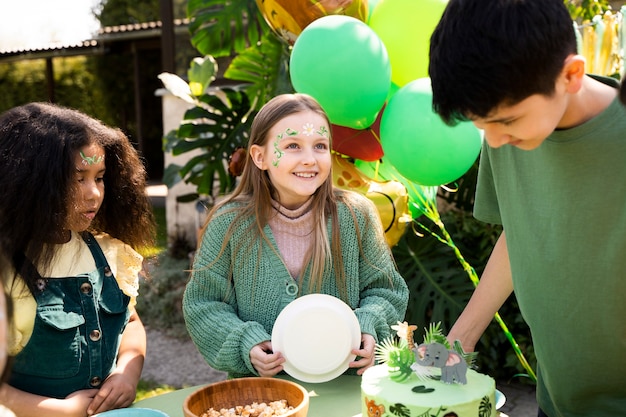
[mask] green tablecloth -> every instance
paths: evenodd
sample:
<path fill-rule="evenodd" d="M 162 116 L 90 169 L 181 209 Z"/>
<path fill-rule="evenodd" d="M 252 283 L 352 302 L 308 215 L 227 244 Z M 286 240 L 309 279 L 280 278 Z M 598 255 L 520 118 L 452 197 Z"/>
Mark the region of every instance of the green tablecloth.
<path fill-rule="evenodd" d="M 361 415 L 360 385 L 361 380 L 360 376 L 343 375 L 333 380 L 323 383 L 305 383 L 286 376 L 280 377 L 296 382 L 309 391 L 310 401 L 308 417 L 353 417 Z M 130 408 L 149 408 L 161 410 L 171 417 L 183 417 L 182 404 L 187 396 L 201 386 L 195 386 L 175 391 L 139 401 L 133 404 Z"/>

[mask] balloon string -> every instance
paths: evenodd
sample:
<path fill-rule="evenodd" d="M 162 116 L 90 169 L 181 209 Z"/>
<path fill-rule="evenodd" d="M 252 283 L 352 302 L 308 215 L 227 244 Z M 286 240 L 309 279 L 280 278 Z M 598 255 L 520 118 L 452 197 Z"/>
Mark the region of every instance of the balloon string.
<path fill-rule="evenodd" d="M 377 134 L 375 130 L 370 127 L 369 127 L 365 129 L 368 130 L 379 143 L 381 143 L 381 140 L 379 135 Z"/>
<path fill-rule="evenodd" d="M 421 223 L 416 221 L 417 225 L 441 242 L 450 247 L 454 252 L 459 262 L 468 275 L 475 288 L 479 282 L 478 275 L 474 269 L 465 259 L 458 248 L 454 243 L 438 213 L 435 200 L 430 200 L 422 199 L 430 207 L 424 213 L 440 230 L 443 236 L 442 237 L 425 226 Z M 511 345 L 519 361 L 528 374 L 528 376 L 533 382 L 537 381 L 536 375 L 520 348 L 514 337 L 501 317 L 496 311 L 494 318 L 504 332 L 505 336 Z"/>

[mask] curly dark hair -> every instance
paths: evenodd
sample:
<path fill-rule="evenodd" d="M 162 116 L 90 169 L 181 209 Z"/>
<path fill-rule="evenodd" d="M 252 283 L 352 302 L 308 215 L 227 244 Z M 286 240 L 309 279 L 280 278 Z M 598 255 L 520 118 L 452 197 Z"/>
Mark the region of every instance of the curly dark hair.
<path fill-rule="evenodd" d="M 105 150 L 106 171 L 104 175 L 105 198 L 89 230 L 94 234 L 105 232 L 137 249 L 154 243 L 155 225 L 150 199 L 145 193 L 146 171 L 138 153 L 121 130 L 109 127 L 99 121 L 76 110 L 47 103 L 31 103 L 11 109 L 0 115 L 0 200 L 0 231 L 2 250 L 9 262 L 18 270 L 19 259 L 28 258 L 32 263 L 45 269 L 49 266 L 53 256 L 51 242 L 58 242 L 68 216 L 69 203 L 73 194 L 74 158 L 82 147 L 96 143 Z"/>

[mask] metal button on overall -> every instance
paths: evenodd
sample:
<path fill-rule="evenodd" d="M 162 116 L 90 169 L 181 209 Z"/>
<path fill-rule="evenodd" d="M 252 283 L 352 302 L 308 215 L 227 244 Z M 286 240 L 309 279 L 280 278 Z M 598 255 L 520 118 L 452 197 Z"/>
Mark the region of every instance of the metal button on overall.
<path fill-rule="evenodd" d="M 80 285 L 80 291 L 84 294 L 89 294 L 92 290 L 92 286 L 90 283 L 86 282 Z"/>
<path fill-rule="evenodd" d="M 101 377 L 95 376 L 90 379 L 90 384 L 92 387 L 96 387 L 100 385 L 102 381 Z"/>
<path fill-rule="evenodd" d="M 89 335 L 90 339 L 91 340 L 95 342 L 96 341 L 100 340 L 101 336 L 101 334 L 100 330 L 96 329 L 95 329 L 91 331 Z"/>

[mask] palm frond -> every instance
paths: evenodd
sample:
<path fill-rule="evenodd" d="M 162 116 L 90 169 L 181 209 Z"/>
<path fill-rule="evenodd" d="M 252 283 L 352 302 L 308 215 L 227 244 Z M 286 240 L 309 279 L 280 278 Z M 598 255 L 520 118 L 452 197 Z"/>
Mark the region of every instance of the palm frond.
<path fill-rule="evenodd" d="M 258 8 L 255 0 L 224 1 L 220 0 L 188 0 L 187 13 L 190 20 L 189 29 L 193 46 L 204 55 L 212 55 L 216 57 L 226 56 L 241 52 L 248 47 L 257 43 L 261 38 L 263 34 L 271 30 L 265 21 Z"/>
<path fill-rule="evenodd" d="M 232 190 L 235 181 L 227 172 L 225 162 L 237 147 L 242 147 L 246 145 L 253 114 L 248 96 L 243 92 L 229 87 L 198 97 L 202 106 L 197 106 L 190 109 L 185 113 L 183 120 L 177 131 L 167 136 L 168 146 L 172 151 L 173 155 L 178 155 L 194 150 L 198 152 L 182 166 L 177 166 L 168 172 L 172 181 L 178 180 L 178 177 L 186 182 L 197 186 L 196 195 L 213 195 L 213 184 L 217 178 L 220 185 L 219 194 Z"/>
<path fill-rule="evenodd" d="M 288 47 L 273 34 L 266 34 L 259 43 L 248 48 L 236 57 L 233 60 L 224 74 L 225 78 L 246 83 L 245 90 L 249 97 L 254 98 L 256 109 L 260 109 L 267 101 L 276 95 L 283 93 L 290 93 L 294 91 L 290 81 L 288 68 L 289 54 Z"/>

